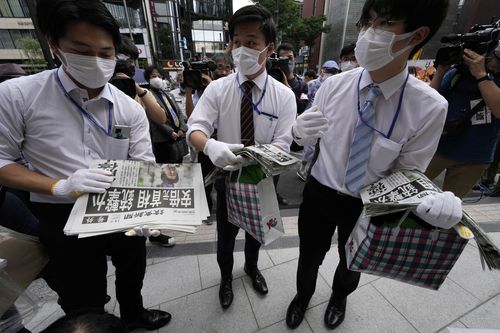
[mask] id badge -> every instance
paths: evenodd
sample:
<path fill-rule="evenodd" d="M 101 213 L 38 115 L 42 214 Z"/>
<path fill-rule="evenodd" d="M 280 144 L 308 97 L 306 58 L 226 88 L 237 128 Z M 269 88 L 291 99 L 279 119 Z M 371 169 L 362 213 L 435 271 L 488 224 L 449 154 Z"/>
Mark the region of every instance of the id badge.
<path fill-rule="evenodd" d="M 481 110 L 475 113 L 471 118 L 471 124 L 474 125 L 479 125 L 490 124 L 491 122 L 491 112 L 489 108 L 485 106 L 481 109 Z M 471 100 L 470 105 L 471 109 L 475 107 L 481 100 L 482 99 L 477 99 L 479 100 Z"/>
<path fill-rule="evenodd" d="M 116 139 L 128 139 L 130 138 L 131 128 L 130 126 L 120 125 L 114 125 L 112 131 L 112 137 Z"/>

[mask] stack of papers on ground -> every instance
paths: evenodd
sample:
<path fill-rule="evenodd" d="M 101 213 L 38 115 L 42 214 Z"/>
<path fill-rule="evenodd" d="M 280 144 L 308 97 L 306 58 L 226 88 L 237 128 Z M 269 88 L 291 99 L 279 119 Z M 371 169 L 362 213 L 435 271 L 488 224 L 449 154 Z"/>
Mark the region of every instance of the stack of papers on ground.
<path fill-rule="evenodd" d="M 266 176 L 272 176 L 277 175 L 295 166 L 300 160 L 277 147 L 271 144 L 262 144 L 264 145 L 249 146 L 233 151 L 236 156 L 244 156 L 247 160 L 247 164 L 259 164 Z M 215 168 L 212 172 L 207 175 L 205 179 L 205 185 L 211 184 L 215 179 L 223 177 L 227 172 L 225 169 Z M 233 170 L 229 165 L 228 170 Z"/>
<path fill-rule="evenodd" d="M 375 216 L 382 215 L 414 208 L 420 204 L 426 196 L 437 193 L 442 192 L 439 188 L 422 173 L 416 171 L 400 170 L 364 188 L 359 192 L 364 205 L 365 216 Z M 459 223 L 470 229 L 478 245 L 481 255 L 481 259 L 484 267 L 484 262 L 491 269 L 500 269 L 500 249 L 493 243 L 489 237 L 467 213 L 463 211 L 463 218 Z"/>
<path fill-rule="evenodd" d="M 160 164 L 138 161 L 130 161 L 98 160 L 91 163 L 91 167 L 103 169 L 111 171 L 115 179 L 109 189 L 104 194 L 85 194 L 77 199 L 64 229 L 65 235 L 77 235 L 81 237 L 87 237 L 118 232 L 124 232 L 136 226 L 148 225 L 151 229 L 166 229 L 191 233 L 210 215 L 205 193 L 200 164 Z"/>

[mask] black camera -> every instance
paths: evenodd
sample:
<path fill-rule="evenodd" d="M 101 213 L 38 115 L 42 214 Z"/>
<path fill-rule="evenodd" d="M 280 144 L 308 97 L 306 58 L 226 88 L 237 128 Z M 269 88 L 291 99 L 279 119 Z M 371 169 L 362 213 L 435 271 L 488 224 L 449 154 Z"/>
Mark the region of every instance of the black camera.
<path fill-rule="evenodd" d="M 469 49 L 479 54 L 483 55 L 493 50 L 498 45 L 498 41 L 500 38 L 500 20 L 495 23 L 487 25 L 475 25 L 470 29 L 468 33 L 462 34 L 454 34 L 445 36 L 441 38 L 441 42 L 448 45 L 439 49 L 436 58 L 435 64 L 444 65 L 462 64 L 462 57 L 464 48 Z"/>
<path fill-rule="evenodd" d="M 184 85 L 192 88 L 198 90 L 202 89 L 204 86 L 201 73 L 209 74 L 209 72 L 214 71 L 217 67 L 214 61 L 208 60 L 210 61 L 187 62 L 183 62 L 184 69 L 183 74 L 183 79 Z"/>
<path fill-rule="evenodd" d="M 289 61 L 288 57 L 282 57 L 278 58 L 270 57 L 267 60 L 266 67 L 268 74 L 275 79 L 281 82 L 283 82 L 284 73 L 288 72 L 288 65 Z"/>

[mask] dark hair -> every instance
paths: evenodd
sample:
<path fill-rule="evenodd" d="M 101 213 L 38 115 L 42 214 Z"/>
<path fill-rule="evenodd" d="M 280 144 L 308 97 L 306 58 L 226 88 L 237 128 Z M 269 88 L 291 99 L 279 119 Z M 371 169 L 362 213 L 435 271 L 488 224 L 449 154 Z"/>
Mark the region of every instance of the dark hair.
<path fill-rule="evenodd" d="M 356 45 L 357 44 L 354 43 L 347 45 L 343 47 L 340 53 L 340 59 L 345 55 L 349 54 L 354 52 Z"/>
<path fill-rule="evenodd" d="M 212 59 L 216 64 L 221 61 L 225 62 L 229 64 L 230 64 L 231 68 L 234 68 L 234 63 L 232 58 L 229 54 L 225 53 L 217 53 Z"/>
<path fill-rule="evenodd" d="M 119 30 L 119 25 L 102 2 L 94 0 L 39 0 L 37 7 L 37 19 L 40 30 L 47 36 L 51 38 L 55 43 L 66 34 L 67 28 L 69 24 L 77 22 L 85 22 L 101 28 L 111 34 L 116 48 L 120 44 L 121 38 Z"/>
<path fill-rule="evenodd" d="M 273 20 L 272 15 L 266 8 L 259 5 L 249 5 L 241 8 L 234 13 L 229 22 L 229 33 L 231 40 L 233 39 L 235 27 L 239 24 L 243 23 L 252 22 L 260 22 L 260 29 L 265 37 L 266 44 L 272 43 L 276 43 L 276 26 Z"/>
<path fill-rule="evenodd" d="M 278 57 L 281 50 L 288 51 L 292 51 L 295 57 L 296 53 L 292 44 L 286 42 L 279 45 L 276 51 Z"/>
<path fill-rule="evenodd" d="M 317 75 L 316 77 L 316 71 L 314 70 L 309 70 L 305 72 L 304 75 L 304 76 L 313 77 L 311 78 L 316 79 Z"/>
<path fill-rule="evenodd" d="M 369 12 L 372 8 L 379 16 L 394 20 L 405 20 L 405 32 L 413 31 L 420 27 L 426 26 L 430 29 L 429 34 L 426 39 L 416 46 L 408 56 L 411 57 L 429 40 L 433 37 L 441 25 L 446 16 L 449 0 L 367 0 L 364 5 L 361 16 L 357 24 L 360 27 L 366 26 L 371 18 Z"/>
<path fill-rule="evenodd" d="M 157 66 L 153 65 L 148 67 L 144 70 L 144 77 L 146 81 L 150 81 L 149 80 L 151 76 L 153 71 L 156 70 L 160 73 L 161 76 L 163 76 L 163 71 Z"/>
<path fill-rule="evenodd" d="M 339 70 L 336 68 L 323 68 L 323 71 L 330 74 L 335 74 L 339 73 Z"/>
<path fill-rule="evenodd" d="M 139 56 L 139 51 L 133 40 L 126 36 L 121 36 L 121 42 L 117 48 L 117 53 L 120 53 L 128 56 L 135 60 L 137 60 Z"/>
<path fill-rule="evenodd" d="M 125 324 L 117 317 L 112 314 L 106 313 L 89 312 L 87 313 L 64 316 L 53 323 L 41 333 L 76 333 L 74 332 L 83 333 L 128 333 L 129 331 Z"/>

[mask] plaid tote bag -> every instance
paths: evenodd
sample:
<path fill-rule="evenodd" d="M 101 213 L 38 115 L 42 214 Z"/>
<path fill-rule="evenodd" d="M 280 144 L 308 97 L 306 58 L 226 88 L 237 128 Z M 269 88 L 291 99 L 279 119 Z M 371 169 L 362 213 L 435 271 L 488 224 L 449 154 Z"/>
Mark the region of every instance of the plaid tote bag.
<path fill-rule="evenodd" d="M 350 270 L 372 274 L 435 290 L 439 288 L 459 257 L 468 241 L 461 238 L 454 229 L 427 229 L 420 226 L 416 221 L 416 216 L 405 214 L 398 223 L 377 225 L 370 223 L 370 217 L 364 217 L 363 211 L 346 244 L 347 265 Z"/>
<path fill-rule="evenodd" d="M 251 235 L 262 244 L 266 245 L 279 238 L 284 234 L 284 230 L 277 200 L 272 176 L 268 178 L 257 164 L 242 168 L 237 172 L 232 172 L 226 179 L 226 197 L 229 222 L 243 229 Z"/>

